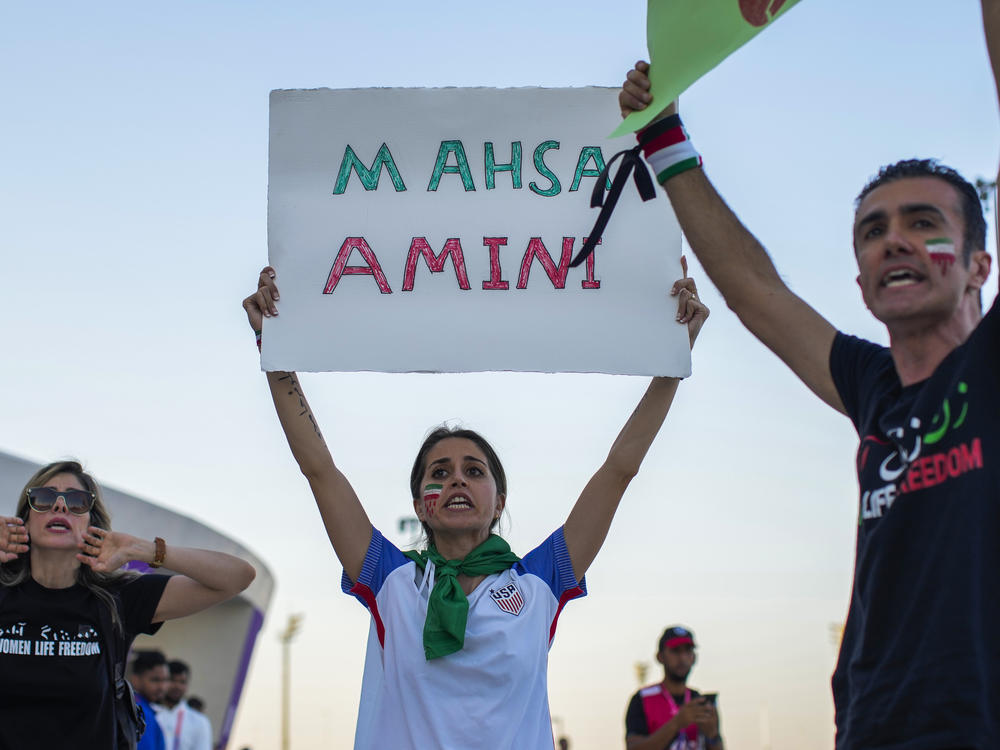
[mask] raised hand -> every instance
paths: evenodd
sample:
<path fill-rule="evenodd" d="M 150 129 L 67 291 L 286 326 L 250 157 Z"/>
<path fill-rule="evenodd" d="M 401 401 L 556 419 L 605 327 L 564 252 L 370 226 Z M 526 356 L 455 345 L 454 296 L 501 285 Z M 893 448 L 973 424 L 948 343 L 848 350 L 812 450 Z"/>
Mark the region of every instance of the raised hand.
<path fill-rule="evenodd" d="M 686 258 L 682 255 L 681 262 L 684 277 L 676 281 L 671 290 L 671 296 L 678 296 L 678 304 L 677 321 L 688 325 L 690 343 L 692 347 L 703 325 L 710 313 L 709 309 L 697 298 L 697 288 L 694 279 L 687 276 L 687 265 Z"/>
<path fill-rule="evenodd" d="M 255 332 L 261 331 L 263 317 L 272 317 L 278 315 L 276 303 L 279 299 L 279 294 L 275 282 L 275 271 L 271 266 L 264 267 L 259 275 L 257 291 L 243 300 L 242 305 L 247 314 L 249 323 Z"/>
<path fill-rule="evenodd" d="M 84 539 L 79 546 L 82 551 L 75 556 L 80 562 L 87 565 L 97 572 L 111 572 L 136 559 L 142 559 L 139 555 L 138 550 L 141 544 L 140 540 L 130 535 L 90 526 L 84 535 Z M 152 559 L 151 555 L 146 559 Z"/>
<path fill-rule="evenodd" d="M 629 71 L 619 94 L 619 102 L 621 114 L 623 119 L 633 112 L 646 109 L 652 102 L 652 96 L 650 92 L 649 63 L 644 61 L 638 61 L 633 69 Z M 656 119 L 675 114 L 677 110 L 677 105 L 676 101 L 668 104 Z"/>
<path fill-rule="evenodd" d="M 0 563 L 5 563 L 15 559 L 20 555 L 29 551 L 29 539 L 27 530 L 24 526 L 24 520 L 18 517 L 6 517 L 0 516 Z"/>

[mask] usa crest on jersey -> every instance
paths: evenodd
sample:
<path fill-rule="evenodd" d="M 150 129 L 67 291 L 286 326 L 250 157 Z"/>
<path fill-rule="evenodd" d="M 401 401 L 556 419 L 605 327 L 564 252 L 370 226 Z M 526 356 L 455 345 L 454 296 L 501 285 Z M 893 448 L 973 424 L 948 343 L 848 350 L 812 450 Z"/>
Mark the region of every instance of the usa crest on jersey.
<path fill-rule="evenodd" d="M 490 596 L 500 609 L 512 615 L 518 615 L 524 604 L 523 598 L 515 583 L 512 582 L 507 585 L 490 590 Z"/>

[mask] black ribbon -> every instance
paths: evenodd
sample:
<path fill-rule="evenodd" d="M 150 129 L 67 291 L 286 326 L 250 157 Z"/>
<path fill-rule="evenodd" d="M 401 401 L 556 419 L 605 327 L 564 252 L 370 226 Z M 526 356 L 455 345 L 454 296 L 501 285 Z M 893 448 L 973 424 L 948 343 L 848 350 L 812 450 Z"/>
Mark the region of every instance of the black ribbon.
<path fill-rule="evenodd" d="M 647 201 L 656 197 L 656 192 L 653 181 L 641 156 L 641 145 L 618 152 L 609 160 L 597 180 L 592 192 L 590 204 L 591 208 L 602 207 L 593 228 L 580 251 L 569 265 L 576 268 L 591 254 L 601 237 L 631 172 L 642 200 Z M 606 183 L 612 166 L 620 156 L 622 161 L 609 189 L 605 200 L 604 195 Z"/>

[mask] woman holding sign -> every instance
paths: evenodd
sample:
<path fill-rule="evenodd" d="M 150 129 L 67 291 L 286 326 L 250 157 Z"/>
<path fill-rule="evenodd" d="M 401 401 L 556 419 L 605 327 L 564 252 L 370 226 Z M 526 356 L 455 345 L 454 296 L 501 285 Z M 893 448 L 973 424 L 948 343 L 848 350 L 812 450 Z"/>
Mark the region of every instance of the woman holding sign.
<path fill-rule="evenodd" d="M 367 606 L 372 618 L 355 748 L 476 748 L 531 750 L 554 747 L 547 698 L 546 658 L 559 613 L 567 601 L 586 594 L 584 575 L 604 542 L 617 506 L 664 420 L 680 381 L 673 378 L 655 378 L 613 445 L 606 461 L 588 482 L 562 528 L 521 559 L 512 552 L 506 542 L 493 532 L 507 501 L 507 481 L 502 464 L 487 440 L 470 430 L 439 427 L 427 437 L 418 452 L 409 477 L 413 508 L 428 537 L 427 550 L 401 552 L 374 528 L 350 483 L 334 464 L 294 372 L 268 372 L 267 376 L 275 407 L 293 455 L 310 484 L 331 543 L 344 568 L 343 588 Z M 262 270 L 256 292 L 242 302 L 254 331 L 260 332 L 263 317 L 277 315 L 278 292 L 272 268 Z M 678 299 L 677 321 L 687 324 L 692 344 L 709 312 L 697 298 L 694 280 L 685 277 L 674 284 L 672 292 Z"/>

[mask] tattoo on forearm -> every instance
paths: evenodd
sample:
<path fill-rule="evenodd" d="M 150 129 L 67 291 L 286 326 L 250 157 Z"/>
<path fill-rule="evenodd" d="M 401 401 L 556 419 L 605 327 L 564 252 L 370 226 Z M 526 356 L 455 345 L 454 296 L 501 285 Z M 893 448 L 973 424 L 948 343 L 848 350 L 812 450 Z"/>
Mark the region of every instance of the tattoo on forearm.
<path fill-rule="evenodd" d="M 304 396 L 295 377 L 291 373 L 278 378 L 279 382 L 284 381 L 288 381 L 288 386 L 290 389 L 286 394 L 297 399 L 301 410 L 298 416 L 302 417 L 306 417 L 312 426 L 317 436 L 322 440 L 323 436 L 314 417 L 311 412 Z"/>

